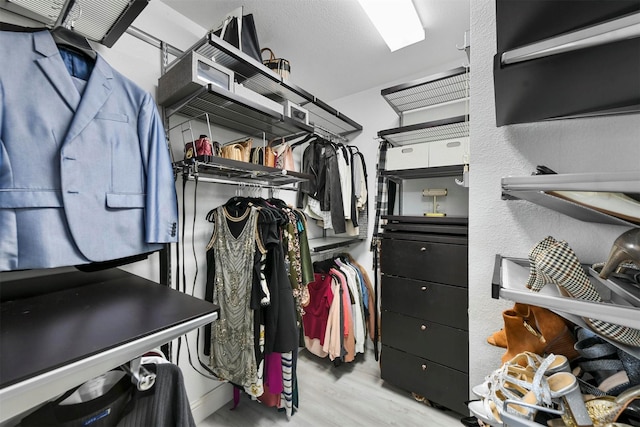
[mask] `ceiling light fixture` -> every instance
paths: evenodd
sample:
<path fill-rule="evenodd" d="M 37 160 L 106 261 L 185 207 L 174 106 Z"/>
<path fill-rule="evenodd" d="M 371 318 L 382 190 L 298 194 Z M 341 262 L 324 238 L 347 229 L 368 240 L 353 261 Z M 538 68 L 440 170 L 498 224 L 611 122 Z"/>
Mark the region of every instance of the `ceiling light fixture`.
<path fill-rule="evenodd" d="M 392 52 L 425 39 L 425 32 L 412 0 L 358 0 L 358 1 Z"/>

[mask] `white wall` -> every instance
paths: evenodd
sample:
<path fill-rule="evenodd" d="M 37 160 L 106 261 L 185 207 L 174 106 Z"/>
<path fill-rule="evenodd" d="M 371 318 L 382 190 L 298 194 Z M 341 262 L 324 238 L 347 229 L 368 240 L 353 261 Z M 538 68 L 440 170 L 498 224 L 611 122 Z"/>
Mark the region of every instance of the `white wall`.
<path fill-rule="evenodd" d="M 469 282 L 470 386 L 482 382 L 485 376 L 498 367 L 504 350 L 486 344 L 486 337 L 503 326 L 502 311 L 512 306 L 514 302 L 491 299 L 491 286 L 495 254 L 526 258 L 530 247 L 548 235 L 568 241 L 583 263 L 605 261 L 614 238 L 626 231 L 625 227 L 582 222 L 525 201 L 505 201 L 501 199 L 501 178 L 507 176 L 526 176 L 531 174 L 537 165 L 545 165 L 560 173 L 595 172 L 637 170 L 640 156 L 640 121 L 636 115 L 579 119 L 496 127 L 493 86 L 493 57 L 496 52 L 495 29 L 495 4 L 493 0 L 479 0 L 471 2 L 471 99 L 470 103 L 471 165 L 469 197 Z M 401 82 L 397 81 L 347 97 L 331 101 L 331 105 L 363 125 L 364 131 L 353 140 L 366 157 L 369 170 L 370 206 L 373 216 L 375 188 L 375 166 L 377 159 L 377 131 L 398 126 L 397 117 L 379 93 L 381 89 Z M 365 267 L 372 266 L 368 242 L 351 250 Z M 466 61 L 444 64 L 436 70 L 425 70 L 418 78 L 460 66 Z M 373 220 L 370 224 L 369 239 L 373 226 Z"/>
<path fill-rule="evenodd" d="M 461 52 L 459 61 L 448 63 L 434 69 L 428 69 L 418 75 L 409 76 L 400 80 L 395 80 L 380 86 L 329 102 L 331 106 L 362 125 L 364 130 L 351 139 L 350 143 L 357 146 L 364 155 L 368 174 L 369 202 L 369 228 L 367 241 L 352 247 L 348 250 L 358 261 L 362 266 L 369 269 L 369 275 L 373 280 L 372 269 L 373 257 L 369 249 L 373 232 L 375 211 L 375 198 L 377 193 L 376 170 L 377 166 L 379 141 L 377 135 L 378 131 L 393 128 L 400 126 L 399 117 L 380 94 L 381 90 L 395 85 L 441 72 L 441 71 L 456 68 L 468 63 L 465 54 Z M 413 203 L 411 197 L 405 201 L 405 212 L 430 210 L 431 204 L 414 194 Z M 439 185 L 430 180 L 417 180 L 413 183 L 408 183 L 410 190 L 412 185 L 423 188 Z M 449 186 L 454 185 L 451 178 Z M 455 45 L 450 48 L 455 49 Z"/>
<path fill-rule="evenodd" d="M 530 248 L 547 235 L 566 240 L 584 264 L 605 260 L 615 238 L 628 228 L 583 222 L 524 201 L 501 201 L 501 178 L 507 176 L 526 176 L 531 174 L 537 165 L 545 165 L 560 173 L 596 172 L 638 170 L 640 154 L 640 121 L 638 115 L 578 119 L 496 127 L 493 88 L 493 57 L 496 52 L 495 6 L 494 0 L 471 1 L 471 159 L 469 262 L 470 339 L 470 381 L 472 385 L 482 382 L 483 377 L 498 367 L 504 350 L 493 347 L 486 343 L 486 337 L 503 326 L 501 312 L 514 304 L 508 301 L 491 299 L 491 282 L 495 254 L 526 258 Z"/>

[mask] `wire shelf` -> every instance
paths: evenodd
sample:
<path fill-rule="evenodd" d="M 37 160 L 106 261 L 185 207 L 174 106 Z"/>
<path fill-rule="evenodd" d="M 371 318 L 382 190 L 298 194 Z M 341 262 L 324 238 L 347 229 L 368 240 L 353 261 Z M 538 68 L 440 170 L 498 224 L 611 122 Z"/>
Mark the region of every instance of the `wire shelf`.
<path fill-rule="evenodd" d="M 460 67 L 455 69 L 410 82 L 388 88 L 381 91 L 381 94 L 393 109 L 399 114 L 412 110 L 467 98 L 469 91 L 469 69 L 464 67 Z"/>
<path fill-rule="evenodd" d="M 469 116 L 459 116 L 453 118 L 422 123 L 385 130 L 379 131 L 377 135 L 395 146 L 399 146 L 464 137 L 469 137 Z"/>

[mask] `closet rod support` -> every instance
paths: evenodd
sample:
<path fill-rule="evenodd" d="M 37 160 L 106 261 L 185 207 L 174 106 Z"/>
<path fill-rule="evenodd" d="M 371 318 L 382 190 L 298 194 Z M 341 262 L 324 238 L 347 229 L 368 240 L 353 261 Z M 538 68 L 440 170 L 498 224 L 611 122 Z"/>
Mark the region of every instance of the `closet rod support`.
<path fill-rule="evenodd" d="M 169 44 L 164 42 L 148 33 L 133 26 L 129 26 L 125 32 L 157 48 L 162 50 L 163 42 L 166 46 L 166 51 L 170 54 L 177 57 L 183 54 L 183 51 Z"/>
<path fill-rule="evenodd" d="M 141 364 L 141 358 L 139 357 L 134 359 L 128 364 L 122 365 L 122 369 L 129 375 L 131 376 L 131 380 L 136 386 L 139 391 L 145 391 L 150 389 L 155 384 L 156 374 L 149 371 Z"/>

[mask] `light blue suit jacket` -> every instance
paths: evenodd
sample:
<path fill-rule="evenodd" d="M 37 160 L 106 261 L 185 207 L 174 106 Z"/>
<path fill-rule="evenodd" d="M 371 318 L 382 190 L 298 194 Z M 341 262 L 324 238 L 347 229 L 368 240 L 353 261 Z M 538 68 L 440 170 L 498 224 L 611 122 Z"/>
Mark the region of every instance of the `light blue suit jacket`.
<path fill-rule="evenodd" d="M 82 96 L 76 87 L 49 32 L 33 33 L 0 32 L 0 193 L 0 271 L 8 270 L 55 267 L 116 259 L 160 249 L 164 243 L 177 241 L 177 200 L 172 168 L 164 131 L 152 96 L 113 69 L 99 54 Z"/>

